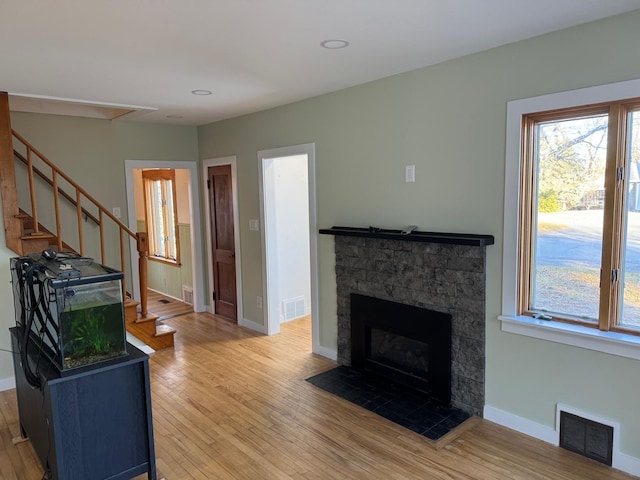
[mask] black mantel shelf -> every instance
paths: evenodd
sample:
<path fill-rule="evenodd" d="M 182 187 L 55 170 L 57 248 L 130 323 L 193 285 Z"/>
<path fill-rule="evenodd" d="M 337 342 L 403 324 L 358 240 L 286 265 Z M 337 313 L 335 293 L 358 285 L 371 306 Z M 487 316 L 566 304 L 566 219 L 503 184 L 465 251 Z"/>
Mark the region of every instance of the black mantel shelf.
<path fill-rule="evenodd" d="M 486 246 L 494 244 L 494 235 L 448 233 L 413 231 L 408 234 L 403 234 L 401 230 L 384 229 L 369 227 L 371 228 L 349 227 L 334 226 L 328 229 L 320 229 L 318 233 L 333 235 L 372 238 L 416 242 L 452 244 L 474 246 Z"/>

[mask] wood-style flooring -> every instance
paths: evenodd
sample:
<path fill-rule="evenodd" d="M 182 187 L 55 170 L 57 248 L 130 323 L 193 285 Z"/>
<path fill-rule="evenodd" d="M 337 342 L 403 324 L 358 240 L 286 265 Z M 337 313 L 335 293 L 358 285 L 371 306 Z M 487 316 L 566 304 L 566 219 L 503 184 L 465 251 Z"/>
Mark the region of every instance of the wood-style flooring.
<path fill-rule="evenodd" d="M 147 307 L 148 311 L 157 316 L 162 320 L 193 312 L 193 306 L 171 297 L 166 296 L 152 290 L 147 290 Z"/>
<path fill-rule="evenodd" d="M 310 322 L 304 319 L 282 324 L 282 333 L 268 338 L 208 314 L 188 314 L 165 321 L 177 330 L 175 349 L 160 350 L 150 356 L 156 455 L 159 476 L 167 480 L 246 479 L 340 480 L 345 479 L 495 480 L 506 479 L 535 480 L 559 479 L 564 480 L 620 480 L 632 477 L 590 460 L 483 420 L 440 450 L 434 449 L 423 437 L 310 385 L 305 378 L 333 367 L 334 362 L 311 353 Z M 0 479 L 5 480 L 40 480 L 42 472 L 29 443 L 13 445 L 11 439 L 19 434 L 15 390 L 0 393 Z"/>

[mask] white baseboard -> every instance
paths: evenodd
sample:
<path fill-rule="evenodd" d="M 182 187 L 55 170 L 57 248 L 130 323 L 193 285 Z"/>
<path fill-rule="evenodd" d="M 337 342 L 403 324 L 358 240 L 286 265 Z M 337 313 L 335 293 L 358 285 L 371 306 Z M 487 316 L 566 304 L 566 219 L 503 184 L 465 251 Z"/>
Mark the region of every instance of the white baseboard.
<path fill-rule="evenodd" d="M 313 353 L 320 355 L 335 361 L 337 360 L 337 352 L 336 350 L 321 346 L 322 345 L 316 345 L 314 344 L 312 349 Z"/>
<path fill-rule="evenodd" d="M 484 418 L 490 421 L 552 444 L 557 446 L 558 435 L 554 429 L 503 410 L 498 409 L 485 404 L 484 411 Z"/>
<path fill-rule="evenodd" d="M 613 467 L 630 474 L 636 476 L 640 476 L 640 459 L 620 452 L 618 452 L 614 459 L 613 463 Z"/>
<path fill-rule="evenodd" d="M 238 320 L 238 325 L 263 334 L 267 335 L 267 329 L 265 325 L 259 324 L 250 320 L 249 320 L 242 318 Z"/>
<path fill-rule="evenodd" d="M 266 326 L 243 318 L 238 320 L 238 325 L 266 335 L 268 335 Z M 329 348 L 318 345 L 313 345 L 312 349 L 313 353 L 321 355 L 335 361 L 337 358 L 337 351 Z"/>
<path fill-rule="evenodd" d="M 180 302 L 185 303 L 184 300 L 184 299 L 176 297 L 167 293 L 157 290 L 150 288 L 147 289 L 163 296 L 173 299 Z"/>
<path fill-rule="evenodd" d="M 16 388 L 15 377 L 9 377 L 7 378 L 0 379 L 0 391 L 4 391 Z"/>
<path fill-rule="evenodd" d="M 557 446 L 559 439 L 559 435 L 556 429 L 546 426 L 511 413 L 485 404 L 484 411 L 484 417 L 485 419 Z M 617 469 L 636 476 L 640 476 L 640 459 L 615 450 L 613 458 L 613 467 Z"/>

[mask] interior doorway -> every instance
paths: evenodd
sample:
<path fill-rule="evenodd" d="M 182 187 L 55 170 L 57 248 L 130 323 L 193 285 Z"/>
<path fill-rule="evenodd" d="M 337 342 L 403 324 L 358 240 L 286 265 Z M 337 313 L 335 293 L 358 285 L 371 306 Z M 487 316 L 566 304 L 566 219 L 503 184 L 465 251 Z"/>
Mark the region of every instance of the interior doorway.
<path fill-rule="evenodd" d="M 178 214 L 188 226 L 182 226 L 185 230 L 181 246 L 184 250 L 184 258 L 189 261 L 190 267 L 181 268 L 179 278 L 176 269 L 171 269 L 172 277 L 167 277 L 167 285 L 175 286 L 176 290 L 169 296 L 180 299 L 184 299 L 185 293 L 190 296 L 194 312 L 204 311 L 204 283 L 200 218 L 200 209 L 197 167 L 195 162 L 176 161 L 125 160 L 125 176 L 127 191 L 127 208 L 129 227 L 136 232 L 139 226 L 140 213 L 136 211 L 136 207 L 144 203 L 143 195 L 140 190 L 136 193 L 136 179 L 139 171 L 146 169 L 174 169 L 185 174 L 184 181 L 185 197 L 182 203 L 185 210 L 184 215 Z M 130 285 L 134 298 L 140 299 L 138 268 L 131 268 L 132 281 Z M 138 256 L 135 242 L 130 242 L 131 265 L 136 265 L 138 261 Z M 164 274 L 155 271 L 154 277 L 162 278 Z"/>
<path fill-rule="evenodd" d="M 240 325 L 255 329 L 255 322 L 249 322 L 243 318 L 241 262 L 239 234 L 240 229 L 239 220 L 236 156 L 229 156 L 203 160 L 202 173 L 205 191 L 209 193 L 205 197 L 205 217 L 206 225 L 208 288 L 208 311 L 213 314 L 219 314 L 233 318 L 219 310 L 225 308 L 235 313 L 235 321 Z M 216 219 L 218 215 L 223 215 L 226 232 L 217 232 Z M 219 208 L 215 210 L 215 191 L 216 176 L 219 186 L 218 191 L 223 193 L 219 199 Z M 222 278 L 216 279 L 215 265 L 216 267 L 215 251 L 219 246 L 217 259 L 222 271 Z M 214 191 L 206 187 L 214 183 Z M 215 178 L 209 177 L 211 172 Z M 234 301 L 235 305 L 231 306 Z"/>
<path fill-rule="evenodd" d="M 310 315 L 314 346 L 317 340 L 318 311 L 317 284 L 317 238 L 315 204 L 315 173 L 314 144 L 301 145 L 269 150 L 259 152 L 261 224 L 263 253 L 263 277 L 264 321 L 268 335 L 279 333 L 281 323 Z"/>
<path fill-rule="evenodd" d="M 209 219 L 212 257 L 212 263 L 214 290 L 212 295 L 214 304 L 214 313 L 225 317 L 237 323 L 237 304 L 235 259 L 236 255 L 233 208 L 233 191 L 231 165 L 223 165 L 209 166 L 207 170 L 207 182 L 209 209 Z"/>

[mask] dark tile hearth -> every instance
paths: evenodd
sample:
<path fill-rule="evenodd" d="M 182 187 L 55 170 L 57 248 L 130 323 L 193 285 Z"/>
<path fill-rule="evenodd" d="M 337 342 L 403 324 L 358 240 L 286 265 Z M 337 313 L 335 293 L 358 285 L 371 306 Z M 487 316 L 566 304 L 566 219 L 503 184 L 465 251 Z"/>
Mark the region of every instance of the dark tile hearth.
<path fill-rule="evenodd" d="M 351 402 L 430 439 L 436 441 L 467 420 L 471 416 L 460 409 L 444 407 L 431 401 L 424 395 L 375 377 L 367 376 L 349 367 L 339 366 L 333 369 L 307 379 L 308 382 L 326 391 Z"/>

